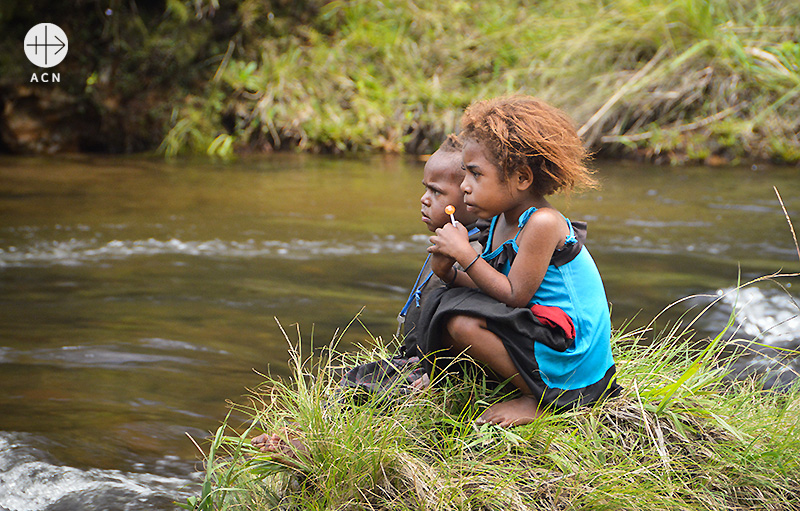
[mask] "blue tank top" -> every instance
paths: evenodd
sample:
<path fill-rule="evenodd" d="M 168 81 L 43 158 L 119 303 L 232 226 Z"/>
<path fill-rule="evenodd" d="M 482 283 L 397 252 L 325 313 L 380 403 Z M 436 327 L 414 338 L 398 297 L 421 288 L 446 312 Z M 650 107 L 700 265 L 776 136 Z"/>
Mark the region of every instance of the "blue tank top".
<path fill-rule="evenodd" d="M 585 236 L 585 224 L 571 222 L 565 218 L 570 230 L 564 247 L 554 253 L 543 280 L 529 303 L 560 307 L 573 321 L 576 332 L 575 342 L 564 352 L 559 352 L 540 343 L 534 342 L 534 352 L 543 380 L 548 386 L 568 390 L 578 389 L 599 381 L 614 363 L 610 346 L 610 314 L 603 284 L 595 263 L 583 243 Z M 480 256 L 499 271 L 507 275 L 518 251 L 517 238 L 531 216 L 537 209 L 533 207 L 524 212 L 519 219 L 519 231 L 514 238 L 506 241 L 495 250 L 490 250 L 498 217 L 492 219 L 486 248 Z"/>

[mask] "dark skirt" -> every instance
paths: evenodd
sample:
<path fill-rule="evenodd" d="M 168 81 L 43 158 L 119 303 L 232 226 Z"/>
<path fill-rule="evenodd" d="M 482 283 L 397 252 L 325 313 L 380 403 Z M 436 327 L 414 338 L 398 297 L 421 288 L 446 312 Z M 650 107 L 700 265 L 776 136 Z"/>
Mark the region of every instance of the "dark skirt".
<path fill-rule="evenodd" d="M 561 389 L 548 386 L 543 379 L 534 353 L 534 342 L 542 343 L 557 351 L 563 352 L 571 346 L 574 340 L 574 331 L 571 327 L 571 322 L 563 311 L 555 307 L 540 308 L 535 315 L 531 309 L 510 307 L 474 289 L 466 288 L 441 288 L 432 292 L 423 305 L 417 328 L 417 349 L 422 355 L 423 366 L 432 375 L 437 368 L 436 359 L 447 347 L 442 344 L 441 333 L 449 318 L 455 315 L 463 315 L 486 318 L 487 329 L 500 338 L 520 374 L 531 390 L 541 409 L 559 410 L 586 405 L 619 393 L 620 389 L 615 380 L 616 366 L 611 366 L 599 381 L 579 389 Z M 565 317 L 570 324 L 565 326 L 563 321 L 558 321 L 558 317 Z"/>

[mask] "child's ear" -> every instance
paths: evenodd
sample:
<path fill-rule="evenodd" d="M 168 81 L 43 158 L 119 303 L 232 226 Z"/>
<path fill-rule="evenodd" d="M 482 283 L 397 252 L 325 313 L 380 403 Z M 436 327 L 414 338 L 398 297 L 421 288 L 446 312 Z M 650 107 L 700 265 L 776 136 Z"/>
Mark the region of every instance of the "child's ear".
<path fill-rule="evenodd" d="M 515 179 L 516 180 L 515 184 L 518 189 L 522 191 L 526 190 L 533 185 L 533 173 L 528 165 L 524 165 L 518 169 Z"/>

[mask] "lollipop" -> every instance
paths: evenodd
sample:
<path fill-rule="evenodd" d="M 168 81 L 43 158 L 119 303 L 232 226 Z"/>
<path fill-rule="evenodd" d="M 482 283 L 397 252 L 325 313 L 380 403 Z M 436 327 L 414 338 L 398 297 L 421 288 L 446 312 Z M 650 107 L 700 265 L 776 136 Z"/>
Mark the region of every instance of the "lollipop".
<path fill-rule="evenodd" d="M 449 215 L 450 215 L 452 224 L 455 225 L 456 223 L 455 219 L 453 215 L 455 211 L 455 207 L 452 205 L 447 205 L 445 208 L 445 213 Z"/>

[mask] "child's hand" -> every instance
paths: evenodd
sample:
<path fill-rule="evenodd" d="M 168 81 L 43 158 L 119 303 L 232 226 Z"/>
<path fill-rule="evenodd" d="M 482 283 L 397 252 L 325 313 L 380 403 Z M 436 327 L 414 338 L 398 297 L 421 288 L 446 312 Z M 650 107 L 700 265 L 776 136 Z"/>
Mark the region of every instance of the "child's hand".
<path fill-rule="evenodd" d="M 431 269 L 435 274 L 441 278 L 447 278 L 452 271 L 455 260 L 442 254 L 433 253 L 431 259 Z"/>
<path fill-rule="evenodd" d="M 454 260 L 459 260 L 459 256 L 462 260 L 470 259 L 475 256 L 475 251 L 470 245 L 468 231 L 459 221 L 454 225 L 449 223 L 440 228 L 436 229 L 435 234 L 429 238 L 432 244 L 428 249 L 429 253 L 442 255 Z"/>

